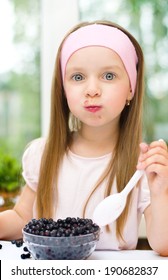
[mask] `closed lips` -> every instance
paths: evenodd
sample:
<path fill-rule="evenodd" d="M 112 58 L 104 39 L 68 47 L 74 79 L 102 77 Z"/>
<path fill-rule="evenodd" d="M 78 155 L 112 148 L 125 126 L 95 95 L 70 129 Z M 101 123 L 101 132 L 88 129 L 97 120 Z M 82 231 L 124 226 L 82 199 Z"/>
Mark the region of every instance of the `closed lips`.
<path fill-rule="evenodd" d="M 90 106 L 85 106 L 85 108 L 96 108 L 94 107 L 98 108 L 102 108 L 101 107 L 100 105 L 88 105 Z"/>
<path fill-rule="evenodd" d="M 89 106 L 85 106 L 85 109 L 92 112 L 95 112 L 101 109 L 102 107 L 103 106 L 91 105 Z"/>

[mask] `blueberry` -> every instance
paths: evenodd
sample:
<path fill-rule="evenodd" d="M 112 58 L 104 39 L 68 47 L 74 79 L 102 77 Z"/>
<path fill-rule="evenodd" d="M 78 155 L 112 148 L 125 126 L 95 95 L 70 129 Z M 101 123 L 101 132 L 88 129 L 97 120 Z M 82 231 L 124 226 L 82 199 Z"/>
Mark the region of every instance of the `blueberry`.
<path fill-rule="evenodd" d="M 26 246 L 22 249 L 26 252 L 29 252 L 28 248 Z"/>
<path fill-rule="evenodd" d="M 23 244 L 23 239 L 20 239 L 16 240 L 11 240 L 11 243 L 16 245 L 16 247 L 21 247 Z"/>
<path fill-rule="evenodd" d="M 52 236 L 50 237 L 56 237 L 57 231 L 58 230 L 54 229 L 52 230 L 50 235 Z"/>
<path fill-rule="evenodd" d="M 17 247 L 21 247 L 23 244 L 23 240 L 16 240 L 16 245 Z"/>
<path fill-rule="evenodd" d="M 90 219 L 86 219 L 77 217 L 78 218 L 72 217 L 68 217 L 64 219 L 59 219 L 55 222 L 51 217 L 50 219 L 44 218 L 40 218 L 39 220 L 33 219 L 24 227 L 24 231 L 31 234 L 43 236 L 59 237 L 70 236 L 75 236 L 87 234 L 96 232 L 99 228 L 99 226 L 93 223 L 94 222 Z"/>
<path fill-rule="evenodd" d="M 25 253 L 21 254 L 21 258 L 24 259 L 30 258 L 31 256 L 31 254 L 30 253 L 24 254 Z"/>

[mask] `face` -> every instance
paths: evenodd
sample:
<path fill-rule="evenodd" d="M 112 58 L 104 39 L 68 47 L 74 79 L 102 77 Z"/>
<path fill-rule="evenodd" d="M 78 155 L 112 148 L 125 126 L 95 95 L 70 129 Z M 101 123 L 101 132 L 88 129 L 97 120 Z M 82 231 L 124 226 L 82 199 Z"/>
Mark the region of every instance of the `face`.
<path fill-rule="evenodd" d="M 64 87 L 68 105 L 71 112 L 81 121 L 82 125 L 93 126 L 95 127 L 102 126 L 109 124 L 114 125 L 118 125 L 120 115 L 126 103 L 126 99 L 130 99 L 131 94 L 130 89 L 130 84 L 128 76 L 121 59 L 113 50 L 103 47 L 93 46 L 83 48 L 75 52 L 70 58 L 67 64 L 65 72 Z"/>

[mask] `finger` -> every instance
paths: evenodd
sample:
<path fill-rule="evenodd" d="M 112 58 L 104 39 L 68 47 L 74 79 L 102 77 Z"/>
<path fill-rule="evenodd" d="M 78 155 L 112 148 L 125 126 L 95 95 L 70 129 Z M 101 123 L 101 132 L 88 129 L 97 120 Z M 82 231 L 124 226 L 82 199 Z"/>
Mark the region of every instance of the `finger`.
<path fill-rule="evenodd" d="M 157 174 L 159 174 L 159 176 L 163 176 L 166 180 L 167 182 L 168 178 L 168 167 L 166 166 L 163 167 L 161 164 L 157 164 L 153 163 L 154 164 L 149 165 L 145 170 L 147 174 L 152 174 L 152 173 L 156 175 Z"/>
<path fill-rule="evenodd" d="M 165 141 L 161 139 L 157 141 L 153 141 L 151 144 L 147 145 L 146 143 L 141 143 L 140 146 L 140 155 L 139 160 L 143 160 L 149 156 L 150 156 L 156 153 L 157 154 L 164 154 L 165 157 L 168 157 L 167 149 L 167 145 Z"/>
<path fill-rule="evenodd" d="M 141 161 L 145 160 L 149 157 L 160 155 L 163 156 L 168 159 L 168 152 L 165 150 L 166 149 L 160 146 L 155 146 L 157 147 L 149 148 L 149 150 L 145 153 L 144 153 L 139 156 L 139 160 Z"/>
<path fill-rule="evenodd" d="M 162 139 L 157 140 L 159 141 L 154 141 L 148 146 L 151 148 L 157 147 L 157 146 L 161 147 L 167 151 L 167 146 L 166 142 Z"/>
<path fill-rule="evenodd" d="M 158 164 L 162 166 L 168 166 L 168 153 L 166 149 L 164 148 L 166 147 L 164 142 L 160 143 L 160 141 L 154 141 L 156 142 L 152 142 L 148 147 L 148 148 L 147 152 L 144 152 L 147 147 L 146 144 L 142 143 L 141 146 L 143 152 L 141 152 L 141 153 L 138 160 L 137 169 L 145 169 L 151 165 L 154 164 Z"/>
<path fill-rule="evenodd" d="M 168 158 L 167 158 L 162 154 L 153 154 L 153 155 L 148 157 L 143 161 L 140 162 L 143 163 L 146 167 L 151 165 L 154 164 L 159 164 L 164 166 L 168 166 Z"/>
<path fill-rule="evenodd" d="M 154 163 L 164 165 L 168 165 L 168 158 L 167 145 L 164 140 L 161 139 L 157 141 L 154 141 L 148 145 L 148 144 L 143 142 L 141 143 L 140 144 L 140 153 L 137 166 L 137 169 L 146 169 L 148 165 L 149 166 Z"/>
<path fill-rule="evenodd" d="M 167 168 L 168 168 L 168 157 L 166 157 L 162 154 L 154 154 L 151 156 L 149 156 L 145 158 L 141 157 L 140 158 L 137 165 L 137 169 L 145 169 L 154 164 L 155 165 L 159 165 L 163 167 L 163 166 Z"/>

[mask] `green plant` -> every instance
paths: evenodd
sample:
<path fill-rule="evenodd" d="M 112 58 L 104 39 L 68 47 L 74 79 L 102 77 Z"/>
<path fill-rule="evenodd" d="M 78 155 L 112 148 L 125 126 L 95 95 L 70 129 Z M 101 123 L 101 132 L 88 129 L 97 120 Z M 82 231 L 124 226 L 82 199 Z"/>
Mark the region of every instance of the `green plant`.
<path fill-rule="evenodd" d="M 1 150 L 0 151 L 0 191 L 6 191 L 8 192 L 15 191 L 19 189 L 20 189 L 21 175 L 21 167 L 19 161 L 9 153 L 6 153 Z"/>

